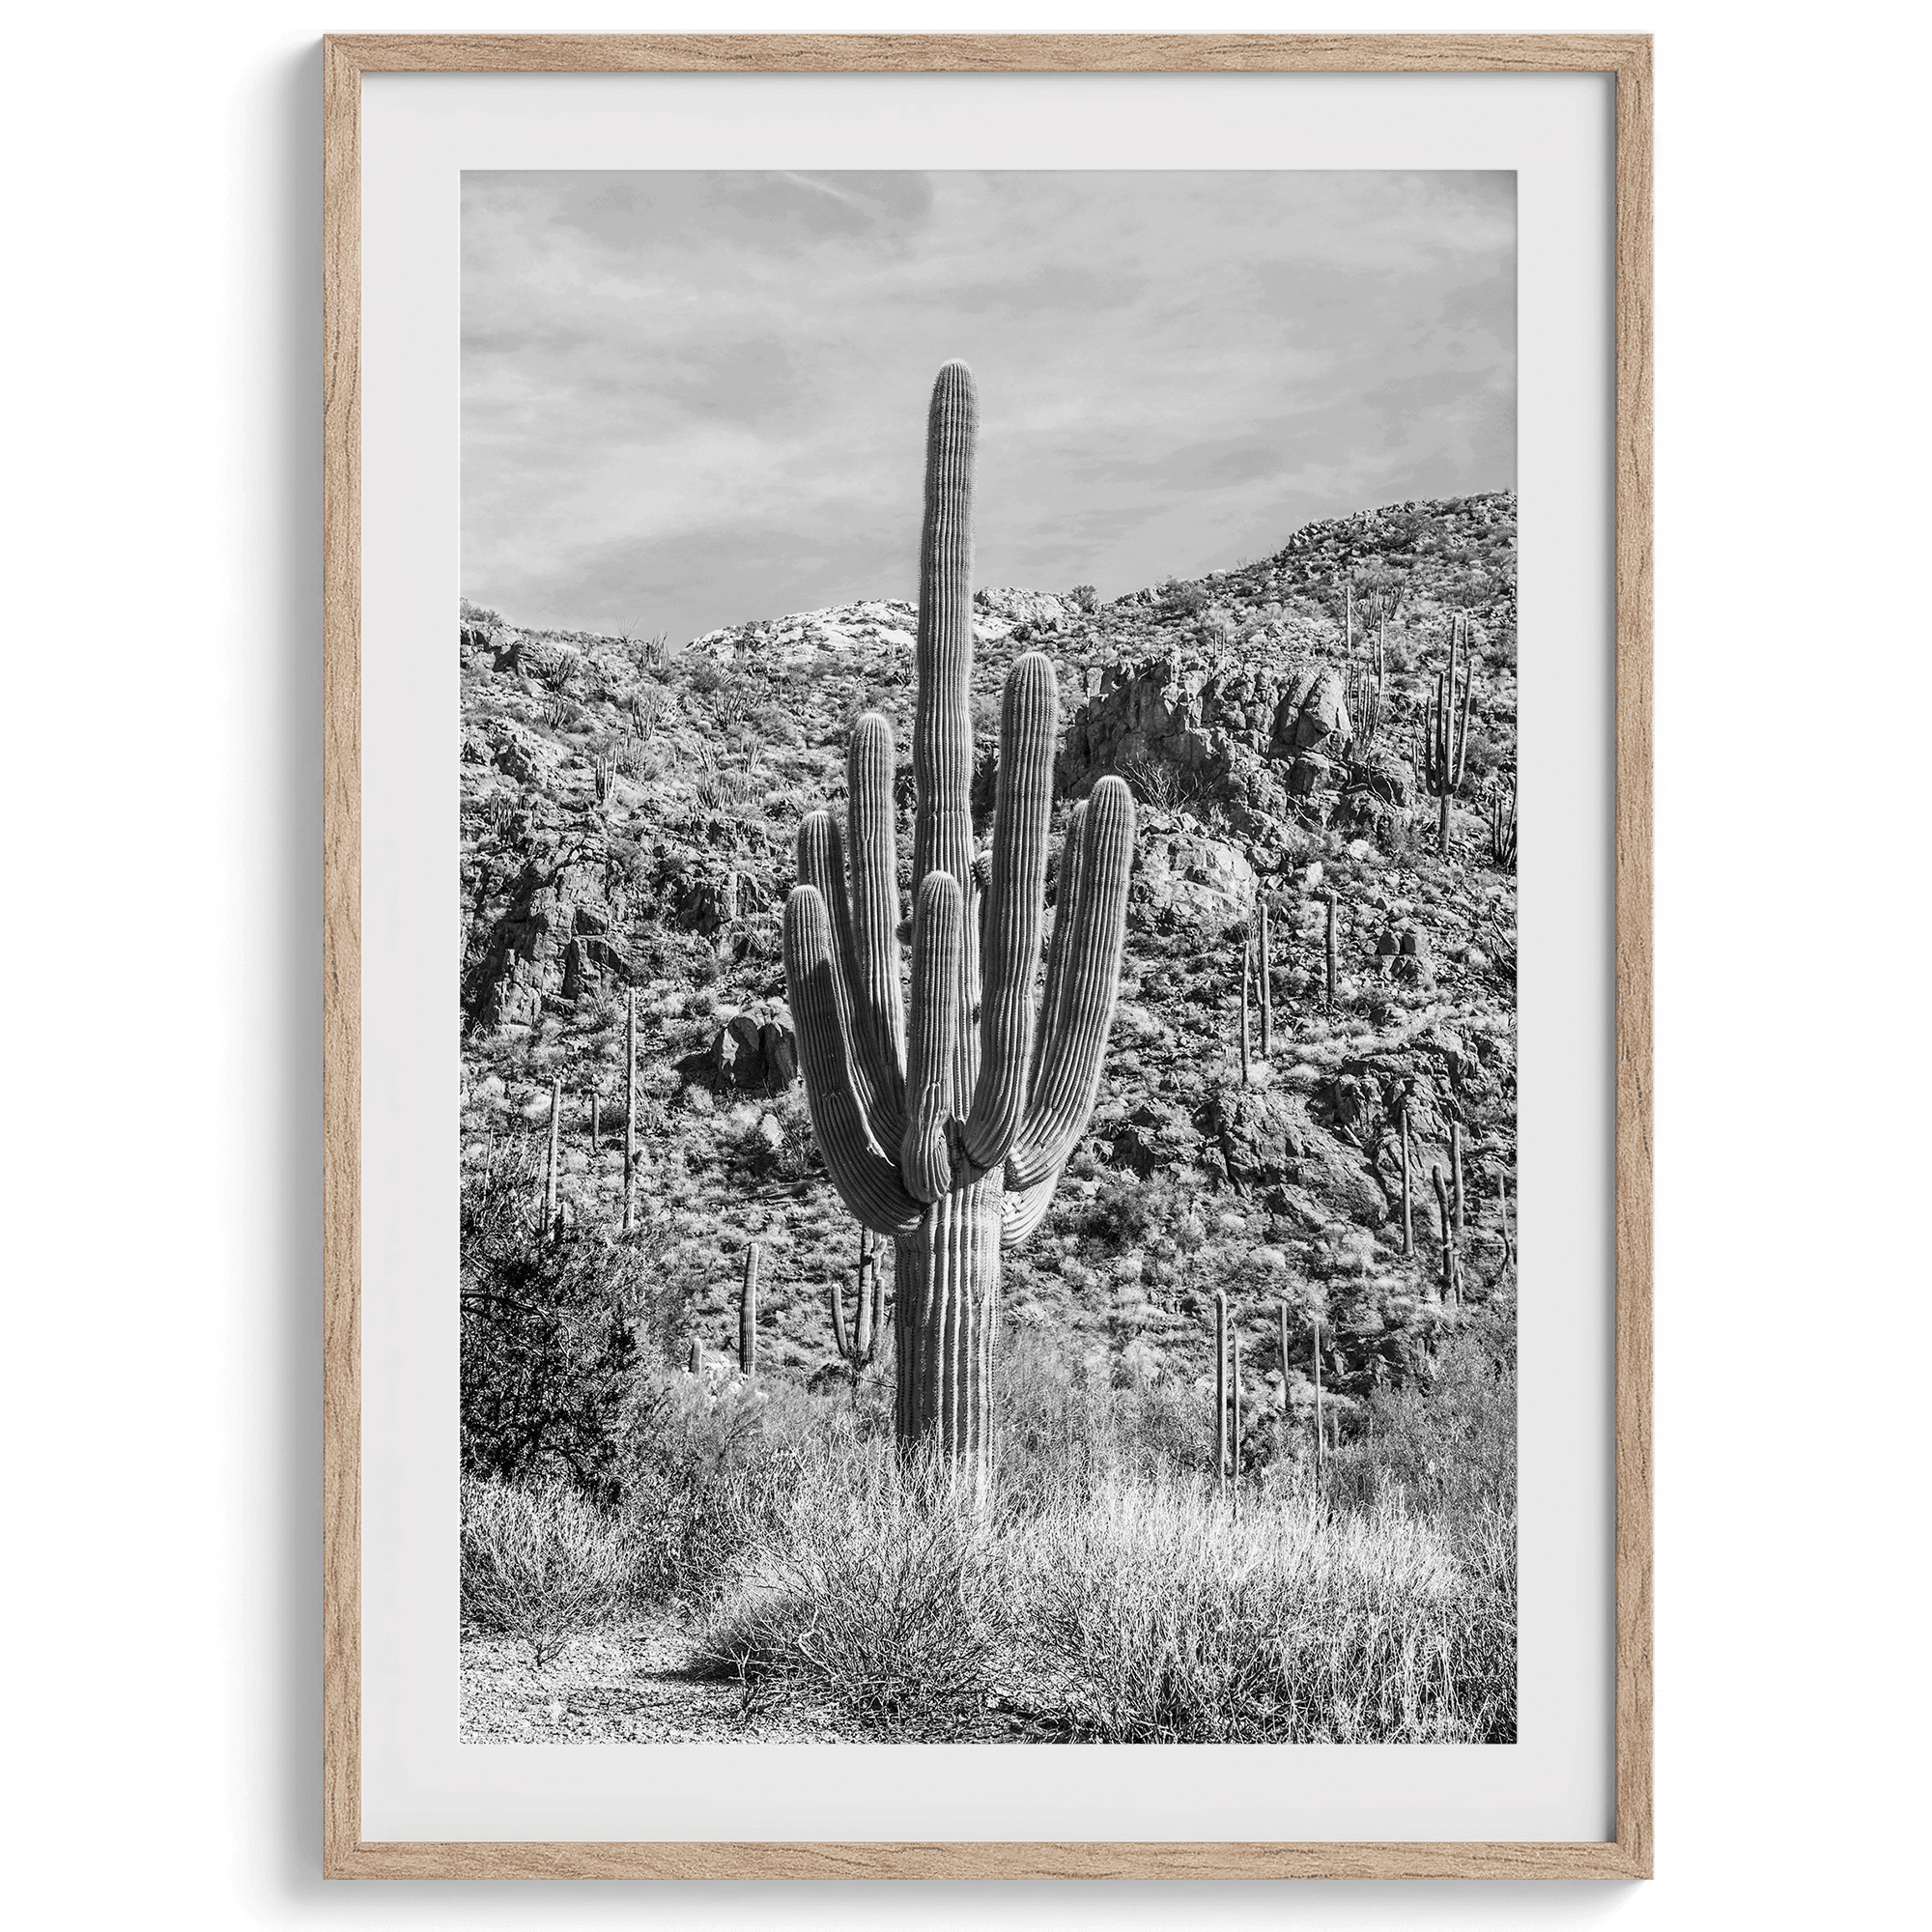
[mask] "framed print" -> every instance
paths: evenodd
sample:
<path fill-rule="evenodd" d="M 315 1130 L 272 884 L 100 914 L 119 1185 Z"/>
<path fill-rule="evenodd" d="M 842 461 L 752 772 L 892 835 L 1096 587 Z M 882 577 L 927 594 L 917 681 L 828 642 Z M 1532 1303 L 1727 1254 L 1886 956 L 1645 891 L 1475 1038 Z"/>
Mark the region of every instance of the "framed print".
<path fill-rule="evenodd" d="M 1650 45 L 1644 37 L 592 37 L 333 38 L 327 43 L 326 1866 L 331 1877 L 1647 1877 L 1651 1869 L 1649 1285 Z"/>

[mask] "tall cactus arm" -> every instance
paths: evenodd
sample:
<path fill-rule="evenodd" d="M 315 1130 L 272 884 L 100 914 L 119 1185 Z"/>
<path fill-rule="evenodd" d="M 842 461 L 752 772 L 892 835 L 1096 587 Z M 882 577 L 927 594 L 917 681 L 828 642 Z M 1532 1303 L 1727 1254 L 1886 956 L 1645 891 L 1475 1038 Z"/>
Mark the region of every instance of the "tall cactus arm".
<path fill-rule="evenodd" d="M 1065 962 L 1075 923 L 1080 882 L 1080 857 L 1087 805 L 1084 801 L 1072 809 L 1063 841 L 1061 869 L 1057 888 L 1054 923 L 1048 947 L 1045 978 L 1033 1037 L 1028 1084 L 1029 1095 L 1037 1084 L 1038 1069 L 1046 1042 L 1055 1033 Z"/>
<path fill-rule="evenodd" d="M 797 833 L 796 857 L 799 882 L 816 890 L 828 913 L 831 934 L 831 981 L 847 1056 L 850 1080 L 867 1132 L 877 1150 L 889 1156 L 895 1151 L 902 1131 L 902 1109 L 895 1067 L 884 1065 L 882 1056 L 873 1051 L 867 1013 L 859 996 L 859 967 L 856 954 L 843 847 L 836 819 L 820 809 L 806 814 Z"/>
<path fill-rule="evenodd" d="M 1465 767 L 1473 681 L 1473 664 L 1465 664 L 1461 710 L 1458 732 L 1458 745 L 1453 786 L 1460 791 Z"/>
<path fill-rule="evenodd" d="M 990 886 L 986 913 L 985 979 L 980 1026 L 981 1059 L 965 1130 L 965 1153 L 974 1167 L 988 1171 L 1004 1163 L 1016 1136 L 1026 1100 L 1034 1024 L 1034 981 L 1039 953 L 1051 812 L 1052 767 L 1058 719 L 1057 680 L 1050 660 L 1037 652 L 1019 658 L 1008 679 L 1004 696 Z"/>
<path fill-rule="evenodd" d="M 1040 1224 L 1052 1201 L 1060 1177 L 1058 1168 L 1026 1189 L 1015 1189 L 1011 1184 L 1009 1167 L 1007 1191 L 1003 1195 L 1001 1203 L 1000 1241 L 1003 1248 L 1014 1247 L 1025 1241 Z"/>
<path fill-rule="evenodd" d="M 902 1107 L 905 1039 L 898 932 L 900 916 L 896 870 L 895 804 L 895 748 L 890 722 L 877 712 L 859 718 L 849 745 L 847 767 L 856 1000 L 867 1027 L 876 1081 L 896 1111 Z M 898 1126 L 882 1146 L 895 1146 Z"/>
<path fill-rule="evenodd" d="M 839 1281 L 836 1274 L 828 1283 L 828 1301 L 837 1353 L 842 1359 L 849 1361 L 853 1359 L 853 1351 L 848 1332 Z"/>
<path fill-rule="evenodd" d="M 1065 955 L 1054 1029 L 1043 1049 L 1037 1076 L 1009 1166 L 1009 1182 L 1024 1192 L 1063 1165 L 1092 1110 L 1116 1001 L 1133 842 L 1134 807 L 1123 781 L 1108 776 L 1094 788 L 1082 827 L 1078 899 Z"/>
<path fill-rule="evenodd" d="M 917 795 L 913 873 L 915 888 L 934 869 L 950 873 L 966 891 L 973 853 L 970 798 L 973 749 L 969 696 L 972 657 L 973 474 L 978 422 L 977 393 L 971 372 L 962 361 L 945 364 L 935 382 L 929 406 L 916 657 L 917 690 L 914 733 L 914 767 Z"/>
<path fill-rule="evenodd" d="M 977 1080 L 980 1031 L 971 1022 L 979 995 L 979 944 L 970 794 L 974 751 L 970 700 L 972 656 L 973 483 L 978 425 L 977 389 L 969 367 L 957 360 L 945 364 L 935 382 L 929 406 L 916 658 L 917 679 L 913 753 L 916 792 L 913 879 L 915 892 L 929 872 L 946 872 L 959 883 L 967 910 L 960 955 L 962 1023 L 954 1041 L 954 1087 L 962 1108 Z"/>
<path fill-rule="evenodd" d="M 783 944 L 787 995 L 792 1009 L 812 1124 L 834 1184 L 851 1213 L 878 1233 L 897 1239 L 909 1236 L 918 1227 L 923 1210 L 901 1183 L 895 1166 L 869 1142 L 850 1075 L 850 1060 L 834 983 L 833 929 L 825 900 L 814 887 L 801 884 L 789 895 L 783 920 Z"/>
<path fill-rule="evenodd" d="M 913 921 L 913 960 L 905 1126 L 900 1151 L 900 1169 L 906 1188 L 919 1200 L 931 1201 L 950 1191 L 953 1163 L 951 1130 L 955 1109 L 954 1068 L 958 1034 L 961 1024 L 961 957 L 964 939 L 965 902 L 957 881 L 944 871 L 927 874 L 916 893 Z"/>

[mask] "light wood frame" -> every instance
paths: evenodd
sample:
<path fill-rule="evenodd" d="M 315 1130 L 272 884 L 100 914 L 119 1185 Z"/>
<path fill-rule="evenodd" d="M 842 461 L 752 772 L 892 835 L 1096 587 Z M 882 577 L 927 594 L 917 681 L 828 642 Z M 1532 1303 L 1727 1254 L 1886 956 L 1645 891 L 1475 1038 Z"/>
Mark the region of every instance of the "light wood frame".
<path fill-rule="evenodd" d="M 329 1878 L 532 1879 L 1639 1879 L 1652 1875 L 1651 1198 L 1652 108 L 1649 36 L 1375 35 L 332 36 L 325 42 L 325 1872 Z M 365 1842 L 360 1835 L 360 76 L 367 71 L 1194 71 L 1492 72 L 1588 71 L 1614 74 L 1616 83 L 1616 1196 L 1615 1839 L 1594 1843 Z"/>

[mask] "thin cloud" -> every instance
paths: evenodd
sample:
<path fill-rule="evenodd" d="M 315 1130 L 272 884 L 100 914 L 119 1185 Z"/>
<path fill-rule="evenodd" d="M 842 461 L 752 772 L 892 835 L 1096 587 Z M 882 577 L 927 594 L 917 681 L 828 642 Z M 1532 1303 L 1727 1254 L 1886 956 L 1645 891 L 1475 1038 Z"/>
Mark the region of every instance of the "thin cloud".
<path fill-rule="evenodd" d="M 725 621 L 913 589 L 925 395 L 940 361 L 960 355 L 975 365 L 982 401 L 979 578 L 1057 587 L 1092 581 L 1106 594 L 1276 548 L 1300 523 L 1376 502 L 1512 486 L 1515 474 L 1515 178 L 1496 174 L 470 174 L 464 188 L 464 589 L 524 622 L 695 635 Z"/>

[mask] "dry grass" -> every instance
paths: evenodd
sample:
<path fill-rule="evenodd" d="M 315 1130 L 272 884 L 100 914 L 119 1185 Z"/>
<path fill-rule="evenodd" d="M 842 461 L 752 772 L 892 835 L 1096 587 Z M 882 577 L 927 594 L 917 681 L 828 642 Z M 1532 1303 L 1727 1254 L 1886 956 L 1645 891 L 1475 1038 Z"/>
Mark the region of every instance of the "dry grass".
<path fill-rule="evenodd" d="M 618 1523 L 562 1482 L 515 1484 L 470 1478 L 462 1484 L 461 1574 L 463 1622 L 476 1634 L 518 1638 L 527 1643 L 539 1669 L 572 1637 L 603 1623 L 626 1587 L 628 1573 Z"/>
<path fill-rule="evenodd" d="M 1244 1498 L 1239 1520 L 1218 1499 L 1173 1482 L 1113 1486 L 1024 1525 L 1003 1553 L 1014 1652 L 1027 1660 L 1034 1698 L 1060 1711 L 1073 1736 L 1102 1742 L 1475 1742 L 1510 1740 L 1514 1733 L 1514 1618 L 1488 1567 L 1460 1556 L 1444 1527 L 1385 1498 L 1366 1513 L 1331 1512 L 1321 1497 L 1281 1485 Z"/>
<path fill-rule="evenodd" d="M 1238 1515 L 1213 1491 L 1199 1462 L 1197 1406 L 1013 1350 L 1002 1402 L 1002 1453 L 990 1506 L 976 1513 L 938 1470 L 897 1457 L 877 1404 L 669 1377 L 625 1466 L 622 1501 L 601 1512 L 563 1490 L 466 1489 L 466 1620 L 549 1649 L 606 1616 L 674 1605 L 693 1633 L 697 1667 L 740 1683 L 767 1706 L 840 1711 L 867 1737 L 985 1736 L 989 1711 L 1017 1714 L 1035 1734 L 1099 1742 L 1512 1742 L 1515 1735 L 1514 1398 L 1509 1371 L 1467 1341 L 1442 1360 L 1437 1394 L 1378 1399 L 1378 1446 L 1350 1444 L 1318 1488 L 1305 1463 L 1281 1462 L 1243 1485 Z"/>
<path fill-rule="evenodd" d="M 1046 1504 L 1037 1492 L 978 1519 L 928 1473 L 867 1458 L 862 1484 L 836 1463 L 797 1471 L 788 1510 L 724 1588 L 700 1643 L 706 1659 L 753 1687 L 788 1686 L 876 1719 L 930 1728 L 936 1714 L 997 1705 L 1029 1711 L 1072 1738 L 1102 1742 L 1483 1742 L 1514 1737 L 1514 1605 L 1503 1579 L 1513 1551 L 1513 1522 L 1498 1515 L 1491 1552 L 1459 1551 L 1446 1528 L 1387 1496 L 1367 1512 L 1332 1512 L 1322 1499 L 1284 1483 L 1244 1497 L 1240 1520 L 1199 1482 L 1172 1475 L 1152 1481 L 1105 1470 L 1091 1488 Z"/>

